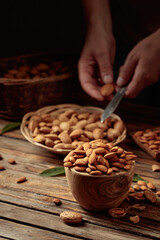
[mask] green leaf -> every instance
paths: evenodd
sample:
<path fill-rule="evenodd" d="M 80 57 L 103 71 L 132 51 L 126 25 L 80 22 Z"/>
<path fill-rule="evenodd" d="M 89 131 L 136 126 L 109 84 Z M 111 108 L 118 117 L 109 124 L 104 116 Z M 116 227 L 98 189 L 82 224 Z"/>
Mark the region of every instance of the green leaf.
<path fill-rule="evenodd" d="M 141 180 L 145 182 L 149 182 L 148 181 L 144 179 L 139 175 L 135 173 L 133 178 L 133 182 L 137 182 L 137 181 Z"/>
<path fill-rule="evenodd" d="M 4 133 L 17 128 L 20 127 L 21 123 L 22 122 L 16 122 L 9 124 L 5 125 L 0 134 L 0 135 L 4 134 Z"/>
<path fill-rule="evenodd" d="M 65 174 L 65 170 L 64 167 L 56 167 L 54 168 L 50 168 L 45 170 L 38 175 L 43 176 L 48 176 L 52 177 L 60 175 Z"/>

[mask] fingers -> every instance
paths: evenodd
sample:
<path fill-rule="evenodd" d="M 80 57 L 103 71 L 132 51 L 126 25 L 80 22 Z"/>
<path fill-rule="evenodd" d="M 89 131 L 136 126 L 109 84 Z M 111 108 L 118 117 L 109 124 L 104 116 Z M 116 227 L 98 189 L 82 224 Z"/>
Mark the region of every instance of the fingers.
<path fill-rule="evenodd" d="M 127 84 L 134 74 L 135 69 L 138 62 L 138 59 L 132 55 L 132 51 L 127 57 L 125 62 L 124 64 L 120 69 L 118 78 L 116 84 L 120 87 L 127 85 Z"/>
<path fill-rule="evenodd" d="M 146 66 L 139 61 L 138 65 L 137 66 L 133 77 L 127 88 L 125 95 L 125 96 L 130 98 L 134 98 L 146 87 L 151 85 L 156 82 L 157 82 L 158 78 L 158 76 L 154 76 Z"/>
<path fill-rule="evenodd" d="M 106 54 L 102 53 L 104 54 L 99 54 L 97 57 L 98 66 L 99 66 L 100 73 L 102 80 L 105 84 L 108 83 L 114 82 L 113 81 L 113 70 L 110 59 L 109 58 L 108 54 Z"/>
<path fill-rule="evenodd" d="M 141 91 L 145 86 L 144 82 L 142 78 L 143 77 L 138 68 L 134 75 L 131 81 L 128 86 L 126 91 L 125 96 L 131 98 L 135 98 Z"/>
<path fill-rule="evenodd" d="M 104 99 L 100 92 L 100 86 L 98 86 L 98 82 L 96 78 L 94 76 L 94 70 L 93 63 L 87 64 L 89 63 L 82 60 L 80 60 L 78 64 L 79 77 L 80 83 L 85 92 L 93 98 L 97 99 L 99 101 L 103 101 Z"/>

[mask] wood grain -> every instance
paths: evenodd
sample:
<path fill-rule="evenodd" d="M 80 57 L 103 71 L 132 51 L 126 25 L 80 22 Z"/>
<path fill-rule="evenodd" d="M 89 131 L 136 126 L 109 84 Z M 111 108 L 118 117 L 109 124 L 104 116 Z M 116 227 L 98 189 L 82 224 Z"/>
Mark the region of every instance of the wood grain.
<path fill-rule="evenodd" d="M 126 216 L 122 219 L 115 219 L 109 216 L 108 211 L 94 212 L 88 211 L 81 207 L 72 195 L 65 176 L 49 177 L 37 176 L 40 172 L 52 166 L 63 166 L 63 159 L 57 155 L 35 146 L 23 139 L 19 130 L 15 130 L 0 136 L 0 153 L 3 157 L 3 160 L 0 160 L 0 164 L 5 166 L 6 170 L 0 172 L 0 238 L 5 239 L 28 239 L 40 239 L 44 240 L 53 239 L 109 239 L 114 240 L 121 239 L 159 239 L 160 233 L 159 223 L 160 221 L 160 200 L 153 204 L 146 200 L 143 204 L 147 207 L 144 211 L 139 212 L 132 208 L 133 202 L 124 201 L 121 206 L 127 210 Z M 133 105 L 129 105 L 124 103 L 118 111 L 118 113 L 124 121 L 127 127 L 128 132 L 141 127 L 150 128 L 154 125 L 160 126 L 160 122 L 159 111 L 151 108 L 148 111 L 147 108 Z M 132 138 L 128 135 L 126 139 L 120 145 L 125 149 L 133 152 L 137 155 L 135 172 L 139 174 L 144 178 L 155 185 L 158 191 L 160 189 L 160 172 L 152 172 L 152 164 L 158 163 L 154 159 L 135 144 Z M 72 226 L 64 224 L 59 218 L 60 212 L 70 210 L 78 212 L 83 215 L 83 224 L 79 226 Z M 129 221 L 129 215 L 140 215 L 140 223 L 134 224 Z M 16 179 L 24 175 L 28 181 L 17 185 Z M 60 198 L 62 202 L 61 206 L 56 206 L 53 202 L 54 197 Z M 7 158 L 14 158 L 17 163 L 14 165 L 9 164 Z M 9 122 L 0 119 L 0 128 L 2 129 L 4 125 Z"/>
<path fill-rule="evenodd" d="M 59 216 L 55 215 L 51 215 L 47 213 L 42 212 L 40 213 L 35 210 L 23 208 L 18 206 L 11 205 L 6 203 L 0 203 L 0 208 L 2 209 L 1 214 L 3 218 L 6 218 L 11 220 L 13 219 L 19 222 L 24 224 L 29 222 L 32 226 L 43 228 L 48 230 L 57 231 L 57 232 L 65 234 L 66 232 L 70 235 L 74 237 L 85 236 L 85 239 L 91 239 L 96 240 L 104 237 L 105 236 L 109 239 L 116 239 L 116 238 L 121 240 L 130 238 L 133 239 L 138 239 L 133 235 L 135 234 L 125 233 L 125 236 L 121 231 L 106 227 L 101 226 L 97 226 L 94 224 L 90 223 L 86 221 L 76 227 L 76 231 L 73 230 L 73 226 L 68 225 L 62 222 L 62 221 Z M 155 232 L 153 236 L 156 236 Z M 146 239 L 144 238 L 142 237 L 142 239 Z"/>
<path fill-rule="evenodd" d="M 133 164 L 131 170 L 127 171 L 124 171 L 111 176 L 101 175 L 103 176 L 96 176 L 90 175 L 87 173 L 83 173 L 75 171 L 73 168 L 65 168 L 66 177 L 72 193 L 75 198 L 82 207 L 88 210 L 95 211 L 100 211 L 105 210 L 109 208 L 117 207 L 122 203 L 125 198 L 126 197 L 131 185 L 134 173 L 135 166 Z"/>

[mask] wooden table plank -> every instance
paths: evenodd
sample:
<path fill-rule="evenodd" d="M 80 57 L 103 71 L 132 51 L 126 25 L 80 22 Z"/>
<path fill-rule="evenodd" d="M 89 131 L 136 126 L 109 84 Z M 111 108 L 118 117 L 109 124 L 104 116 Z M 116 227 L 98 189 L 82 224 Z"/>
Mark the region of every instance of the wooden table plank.
<path fill-rule="evenodd" d="M 0 235 L 4 235 L 3 236 L 3 239 L 7 239 L 22 240 L 44 240 L 58 240 L 56 239 L 63 240 L 73 240 L 82 239 L 80 238 L 65 235 L 61 233 L 61 234 L 51 230 L 41 229 L 38 227 L 31 226 L 20 223 L 15 222 L 4 219 L 0 219 Z M 0 237 L 1 240 L 1 236 Z"/>
<path fill-rule="evenodd" d="M 5 203 L 0 202 L 1 214 L 2 217 L 8 220 L 8 219 L 31 225 L 35 227 L 40 227 L 45 229 L 54 231 L 65 234 L 66 233 L 74 237 L 78 237 L 80 236 L 85 239 L 91 239 L 96 240 L 102 238 L 106 235 L 106 239 L 116 239 L 124 240 L 129 238 L 133 239 L 137 239 L 138 238 L 134 234 L 130 234 L 126 232 L 115 230 L 107 227 L 101 227 L 103 226 L 93 224 L 83 220 L 82 224 L 79 224 L 78 227 L 71 225 L 66 224 L 62 222 L 62 221 L 58 216 L 54 214 L 50 214 L 34 210 L 28 209 L 13 205 Z M 151 234 L 152 237 L 159 238 L 159 233 L 157 236 L 157 233 L 153 231 Z M 141 236 L 141 239 L 145 239 L 145 237 Z M 73 229 L 77 229 L 74 232 Z M 143 234 L 145 235 L 145 229 Z"/>
<path fill-rule="evenodd" d="M 26 234 L 26 239 L 61 239 L 98 239 L 102 238 L 107 239 L 125 239 L 129 238 L 134 239 L 159 239 L 160 233 L 160 229 L 159 225 L 160 219 L 160 201 L 158 200 L 156 204 L 152 204 L 146 201 L 145 202 L 146 209 L 142 212 L 138 212 L 131 208 L 132 203 L 126 201 L 122 204 L 127 210 L 128 214 L 122 219 L 115 219 L 110 217 L 107 211 L 97 213 L 87 211 L 80 207 L 73 197 L 67 184 L 65 176 L 58 176 L 53 178 L 38 176 L 40 172 L 51 166 L 63 166 L 63 158 L 43 149 L 33 145 L 24 139 L 19 130 L 15 130 L 7 133 L 0 137 L 0 153 L 3 155 L 4 159 L 0 161 L 0 165 L 4 165 L 6 170 L 0 172 L 0 215 L 2 218 L 0 228 L 0 237 L 4 239 L 20 239 L 21 233 Z M 154 110 L 148 111 L 148 108 L 135 107 L 127 109 L 127 117 L 126 114 L 126 103 L 118 110 L 127 127 L 128 132 L 141 127 L 151 128 L 154 126 L 160 126 L 160 112 Z M 138 157 L 136 161 L 136 172 L 146 179 L 154 184 L 160 190 L 160 172 L 152 172 L 152 164 L 158 163 L 139 148 L 128 135 L 124 142 L 120 144 L 124 149 L 133 151 Z M 76 226 L 72 226 L 64 224 L 59 217 L 60 213 L 65 210 L 73 210 L 83 215 L 83 224 Z M 140 220 L 139 224 L 134 224 L 129 221 L 129 215 L 135 215 L 138 213 Z M 20 176 L 27 176 L 27 182 L 20 184 L 15 183 Z M 56 206 L 53 202 L 54 197 L 60 198 L 62 202 L 61 206 Z M 7 162 L 7 158 L 14 158 L 18 164 L 12 165 Z M 9 121 L 0 120 L 0 130 Z M 36 233 L 31 236 L 32 230 Z M 151 117 L 153 115 L 153 122 Z M 3 227 L 3 233 L 1 230 Z"/>

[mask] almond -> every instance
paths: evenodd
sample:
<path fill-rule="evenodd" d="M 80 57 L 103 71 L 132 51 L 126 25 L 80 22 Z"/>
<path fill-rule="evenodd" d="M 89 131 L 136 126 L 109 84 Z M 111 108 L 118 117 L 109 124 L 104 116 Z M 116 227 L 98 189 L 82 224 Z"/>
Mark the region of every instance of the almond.
<path fill-rule="evenodd" d="M 58 206 L 61 205 L 61 200 L 58 198 L 54 198 L 53 201 L 55 204 L 56 205 Z"/>
<path fill-rule="evenodd" d="M 99 128 L 95 128 L 93 131 L 93 138 L 96 139 L 103 139 L 104 135 L 104 131 L 103 130 Z"/>
<path fill-rule="evenodd" d="M 60 128 L 64 131 L 65 130 L 69 130 L 70 129 L 70 125 L 69 122 L 61 122 L 59 126 L 60 126 Z"/>
<path fill-rule="evenodd" d="M 76 212 L 70 211 L 65 211 L 60 214 L 60 218 L 66 223 L 70 223 L 74 224 L 82 222 L 82 215 Z"/>
<path fill-rule="evenodd" d="M 146 207 L 139 204 L 135 204 L 131 207 L 138 210 L 143 211 Z"/>
<path fill-rule="evenodd" d="M 153 164 L 152 167 L 152 171 L 156 172 L 160 171 L 160 163 L 159 165 L 157 164 Z"/>
<path fill-rule="evenodd" d="M 38 143 L 44 143 L 45 139 L 44 135 L 40 134 L 39 134 L 34 138 L 33 139 L 34 141 Z"/>
<path fill-rule="evenodd" d="M 86 143 L 84 143 L 83 147 L 85 151 L 86 152 L 90 147 L 90 143 L 88 142 Z"/>
<path fill-rule="evenodd" d="M 106 173 L 107 172 L 107 168 L 103 165 L 98 165 L 100 164 L 96 165 L 96 168 L 102 172 Z"/>
<path fill-rule="evenodd" d="M 45 127 L 40 127 L 39 131 L 40 129 L 40 133 L 42 133 L 47 134 L 51 132 L 51 128 L 44 126 Z"/>
<path fill-rule="evenodd" d="M 73 138 L 77 138 L 83 134 L 83 130 L 80 128 L 78 129 L 76 129 L 70 133 L 70 137 Z"/>
<path fill-rule="evenodd" d="M 147 185 L 148 188 L 152 190 L 155 190 L 157 188 L 150 182 L 148 182 Z"/>
<path fill-rule="evenodd" d="M 98 147 L 99 148 L 97 148 L 93 151 L 97 154 L 102 154 L 106 153 L 106 149 Z"/>
<path fill-rule="evenodd" d="M 120 134 L 121 132 L 122 134 L 122 132 L 124 128 L 124 124 L 122 120 L 119 120 L 115 122 L 113 126 L 113 128 L 118 130 Z"/>
<path fill-rule="evenodd" d="M 129 154 L 131 155 L 126 155 L 125 158 L 127 161 L 130 160 L 135 159 L 137 156 L 133 154 Z"/>
<path fill-rule="evenodd" d="M 138 223 L 140 220 L 139 216 L 137 215 L 129 217 L 130 221 L 134 223 Z"/>
<path fill-rule="evenodd" d="M 26 177 L 20 177 L 17 181 L 17 183 L 22 183 L 26 181 L 27 181 Z"/>
<path fill-rule="evenodd" d="M 98 170 L 94 170 L 96 171 L 92 171 L 91 170 L 90 175 L 102 175 L 102 172 Z"/>
<path fill-rule="evenodd" d="M 0 166 L 0 171 L 5 170 L 5 167 L 1 165 Z"/>
<path fill-rule="evenodd" d="M 50 139 L 54 141 L 54 140 L 58 140 L 59 139 L 57 135 L 52 133 L 51 135 L 51 133 L 49 134 L 44 135 L 46 139 L 47 138 Z"/>
<path fill-rule="evenodd" d="M 108 212 L 109 214 L 109 215 L 115 218 L 120 218 L 125 217 L 126 213 L 125 209 L 121 208 L 111 208 L 111 210 L 110 208 Z"/>
<path fill-rule="evenodd" d="M 82 166 L 75 166 L 74 169 L 79 172 L 85 172 L 86 171 L 86 167 Z"/>
<path fill-rule="evenodd" d="M 90 123 L 92 124 L 87 124 L 85 127 L 86 130 L 91 131 L 93 131 L 96 127 L 97 129 L 97 123 Z"/>
<path fill-rule="evenodd" d="M 109 159 L 117 155 L 116 154 L 115 152 L 110 152 L 104 155 L 105 160 L 106 159 Z"/>
<path fill-rule="evenodd" d="M 33 133 L 35 129 L 38 125 L 38 121 L 31 119 L 29 123 L 28 127 L 32 133 Z"/>
<path fill-rule="evenodd" d="M 113 83 L 110 83 L 103 85 L 100 90 L 100 91 L 102 95 L 102 96 L 107 97 L 111 95 L 113 93 L 114 89 L 114 84 Z"/>
<path fill-rule="evenodd" d="M 16 164 L 16 163 L 15 159 L 11 158 L 8 158 L 8 163 L 12 164 Z"/>
<path fill-rule="evenodd" d="M 83 129 L 87 124 L 87 120 L 83 119 L 85 120 L 82 120 L 78 122 L 77 121 L 76 128 L 80 128 Z"/>
<path fill-rule="evenodd" d="M 84 136 L 85 136 L 91 140 L 93 139 L 93 133 L 90 131 L 84 130 L 84 133 L 83 131 Z"/>
<path fill-rule="evenodd" d="M 144 193 L 145 197 L 150 201 L 153 203 L 155 203 L 157 200 L 156 195 L 152 192 L 148 190 L 145 190 Z"/>
<path fill-rule="evenodd" d="M 64 143 L 72 143 L 71 137 L 69 136 L 67 132 L 64 131 L 60 133 L 58 137 L 59 137 L 63 144 Z"/>
<path fill-rule="evenodd" d="M 64 167 L 69 167 L 69 168 L 73 166 L 74 165 L 70 162 L 64 162 Z"/>
<path fill-rule="evenodd" d="M 141 180 L 137 181 L 137 184 L 141 186 L 146 186 L 146 182 L 145 182 Z"/>
<path fill-rule="evenodd" d="M 95 163 L 97 158 L 96 153 L 93 151 L 89 157 L 89 164 L 91 164 L 91 165 Z"/>

